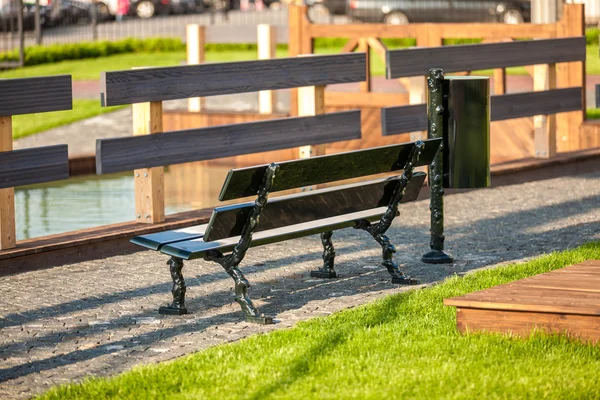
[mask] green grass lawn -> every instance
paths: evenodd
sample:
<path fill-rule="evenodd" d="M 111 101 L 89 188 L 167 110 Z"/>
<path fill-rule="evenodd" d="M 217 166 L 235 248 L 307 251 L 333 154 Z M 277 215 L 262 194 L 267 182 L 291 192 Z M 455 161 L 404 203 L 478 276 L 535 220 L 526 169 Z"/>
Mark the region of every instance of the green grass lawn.
<path fill-rule="evenodd" d="M 437 286 L 386 297 L 372 304 L 301 323 L 294 328 L 251 337 L 233 344 L 222 345 L 167 363 L 136 368 L 112 379 L 93 379 L 82 384 L 56 388 L 43 395 L 44 399 L 152 398 L 335 399 L 441 398 L 452 399 L 548 398 L 555 399 L 600 398 L 600 346 L 582 344 L 564 337 L 535 334 L 526 339 L 497 334 L 458 334 L 455 325 L 455 308 L 442 306 L 443 299 L 467 293 L 541 273 L 588 259 L 600 259 L 600 243 L 592 243 L 573 250 L 546 256 L 526 263 L 479 271 L 461 278 L 451 278 Z"/>
<path fill-rule="evenodd" d="M 26 136 L 63 125 L 67 124 L 98 115 L 113 111 L 123 107 L 111 107 L 105 108 L 100 106 L 99 100 L 73 100 L 73 110 L 31 114 L 25 115 L 18 115 L 13 117 L 13 138 L 18 138 Z"/>

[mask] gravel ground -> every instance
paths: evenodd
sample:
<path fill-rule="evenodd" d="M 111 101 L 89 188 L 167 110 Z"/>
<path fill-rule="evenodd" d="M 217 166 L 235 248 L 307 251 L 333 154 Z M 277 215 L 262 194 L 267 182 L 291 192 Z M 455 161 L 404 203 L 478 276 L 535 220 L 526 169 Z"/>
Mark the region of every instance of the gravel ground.
<path fill-rule="evenodd" d="M 192 313 L 185 316 L 158 316 L 156 309 L 170 300 L 170 281 L 165 256 L 148 251 L 0 278 L 0 359 L 0 398 L 25 398 L 44 391 L 53 385 L 77 381 L 86 377 L 112 375 L 140 364 L 167 360 L 221 343 L 234 341 L 253 334 L 290 327 L 300 321 L 370 302 L 379 297 L 410 289 L 391 285 L 387 272 L 379 266 L 380 248 L 364 232 L 348 229 L 334 233 L 339 279 L 321 280 L 309 278 L 309 271 L 320 265 L 321 247 L 317 236 L 251 249 L 241 267 L 252 284 L 251 295 L 262 312 L 277 314 L 277 324 L 262 327 L 244 322 L 238 305 L 232 301 L 232 280 L 218 265 L 200 261 L 188 262 L 184 270 L 188 286 L 187 306 Z M 553 251 L 566 249 L 600 238 L 600 174 L 591 174 L 455 194 L 446 197 L 446 223 L 447 247 L 458 259 L 454 265 L 429 266 L 418 261 L 428 244 L 428 200 L 401 205 L 402 216 L 396 220 L 389 233 L 398 250 L 397 259 L 407 274 L 428 285 L 453 275 L 484 267 L 519 261 Z"/>

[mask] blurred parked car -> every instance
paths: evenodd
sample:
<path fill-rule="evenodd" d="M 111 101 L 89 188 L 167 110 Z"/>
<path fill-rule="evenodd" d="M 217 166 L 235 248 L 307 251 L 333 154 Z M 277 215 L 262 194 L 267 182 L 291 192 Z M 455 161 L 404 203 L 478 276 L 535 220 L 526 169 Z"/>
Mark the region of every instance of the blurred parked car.
<path fill-rule="evenodd" d="M 48 26 L 69 25 L 83 23 L 89 23 L 92 18 L 92 4 L 74 0 L 56 0 L 47 6 L 47 16 L 45 25 Z"/>
<path fill-rule="evenodd" d="M 199 13 L 204 11 L 204 0 L 171 0 L 170 5 L 170 12 L 174 14 L 182 14 Z"/>
<path fill-rule="evenodd" d="M 324 8 L 332 15 L 343 15 L 347 13 L 347 4 L 346 0 L 306 0 L 306 5 L 309 7 L 320 7 Z"/>
<path fill-rule="evenodd" d="M 15 2 L 11 2 L 3 5 L 0 9 L 0 32 L 18 32 L 18 9 Z M 23 27 L 25 31 L 30 31 L 35 30 L 35 4 L 23 3 Z M 40 6 L 40 21 L 41 25 L 45 25 L 47 11 L 46 7 Z"/>
<path fill-rule="evenodd" d="M 164 15 L 169 14 L 170 10 L 170 0 L 131 0 L 130 2 L 129 15 L 136 15 L 140 18 L 146 19 L 152 17 L 156 15 Z"/>
<path fill-rule="evenodd" d="M 411 22 L 502 22 L 508 24 L 515 24 L 530 22 L 531 6 L 529 0 L 393 0 L 349 0 L 349 16 L 356 20 L 364 22 L 384 22 L 388 24 L 399 25 Z"/>

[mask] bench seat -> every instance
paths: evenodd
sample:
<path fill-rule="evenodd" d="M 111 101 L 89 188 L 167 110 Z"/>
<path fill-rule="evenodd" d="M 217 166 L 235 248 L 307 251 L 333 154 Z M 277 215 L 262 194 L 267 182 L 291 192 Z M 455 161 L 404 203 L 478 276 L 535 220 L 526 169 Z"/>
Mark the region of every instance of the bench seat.
<path fill-rule="evenodd" d="M 254 247 L 321 233 L 328 231 L 341 229 L 353 226 L 355 221 L 365 219 L 371 222 L 377 221 L 385 212 L 388 207 L 380 207 L 375 209 L 312 221 L 259 232 L 253 235 L 252 241 L 249 247 Z M 241 236 L 237 236 L 209 242 L 204 241 L 202 237 L 165 244 L 160 249 L 161 253 L 187 260 L 202 258 L 208 251 L 217 250 L 220 252 L 227 252 L 232 250 L 239 242 Z"/>

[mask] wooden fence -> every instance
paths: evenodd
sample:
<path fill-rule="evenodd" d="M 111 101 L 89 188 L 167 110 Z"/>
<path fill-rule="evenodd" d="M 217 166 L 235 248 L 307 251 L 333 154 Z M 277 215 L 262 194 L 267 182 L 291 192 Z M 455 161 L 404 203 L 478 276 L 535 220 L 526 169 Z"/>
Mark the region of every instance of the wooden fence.
<path fill-rule="evenodd" d="M 253 43 L 257 44 L 258 59 L 271 59 L 276 58 L 276 44 L 287 44 L 288 38 L 288 30 L 283 27 L 278 27 L 266 24 L 260 24 L 256 26 L 237 26 L 233 29 L 228 26 L 206 26 L 191 24 L 186 27 L 186 37 L 187 65 L 203 64 L 206 60 L 205 53 L 206 44 L 213 43 L 226 44 Z M 276 98 L 275 91 L 259 91 L 259 114 L 268 115 L 276 112 Z M 201 96 L 188 99 L 188 112 L 201 112 L 204 108 L 204 100 Z"/>
<path fill-rule="evenodd" d="M 14 202 L 14 187 L 31 184 L 67 179 L 69 175 L 68 154 L 67 145 L 59 145 L 25 149 L 13 151 L 12 126 L 12 115 L 19 115 L 72 109 L 72 97 L 71 76 L 67 75 L 61 76 L 0 80 L 0 147 L 0 251 L 16 247 L 15 207 Z"/>
<path fill-rule="evenodd" d="M 395 50 L 387 52 L 387 78 L 391 79 L 426 74 L 432 66 L 442 68 L 445 73 L 467 70 L 478 70 L 499 66 L 503 68 L 528 64 L 535 64 L 534 88 L 542 89 L 536 92 L 494 95 L 491 101 L 491 120 L 496 121 L 514 118 L 535 116 L 534 127 L 534 145 L 536 157 L 545 158 L 555 157 L 557 149 L 557 140 L 556 113 L 576 112 L 583 113 L 584 91 L 582 87 L 556 89 L 557 63 L 584 62 L 586 57 L 586 45 L 585 36 L 572 38 L 551 39 L 502 43 Z M 426 112 L 426 105 L 409 106 L 409 112 L 404 116 L 404 107 L 382 108 L 382 135 L 396 134 L 426 129 L 426 125 L 422 121 L 414 119 L 415 114 Z M 564 135 L 570 135 L 567 130 Z"/>
<path fill-rule="evenodd" d="M 562 19 L 554 24 L 532 24 L 510 25 L 500 24 L 420 23 L 397 26 L 378 24 L 360 24 L 338 25 L 311 24 L 306 16 L 306 7 L 292 5 L 289 9 L 289 56 L 314 53 L 314 38 L 349 38 L 341 53 L 357 51 L 374 54 L 387 62 L 388 50 L 381 39 L 388 38 L 415 38 L 418 47 L 438 47 L 443 45 L 444 39 L 482 38 L 484 42 L 501 42 L 524 38 L 547 39 L 584 36 L 584 9 L 582 4 L 568 4 L 564 6 Z M 364 144 L 349 144 L 346 148 L 387 144 L 385 138 L 380 136 L 381 126 L 380 111 L 382 107 L 424 103 L 426 94 L 424 72 L 414 75 L 402 74 L 393 79 L 398 79 L 409 88 L 409 94 L 393 93 L 372 93 L 372 75 L 367 62 L 367 80 L 360 85 L 360 93 L 353 93 L 351 97 L 346 93 L 327 92 L 325 102 L 329 111 L 358 107 L 363 110 L 363 135 L 367 137 Z M 558 57 L 555 61 L 546 58 L 543 65 L 527 68 L 534 79 L 534 90 L 575 87 L 585 88 L 585 58 L 563 62 L 558 51 L 553 49 L 551 42 L 546 50 Z M 577 111 L 566 112 L 556 116 L 557 146 L 558 151 L 578 150 L 594 144 L 598 138 L 588 138 L 581 131 L 585 113 L 585 98 L 582 98 L 582 107 Z M 476 68 L 494 68 L 494 94 L 506 93 L 506 67 L 514 65 L 532 65 L 539 62 L 532 58 L 527 61 L 528 54 L 521 54 L 520 59 L 508 64 L 501 61 L 513 55 L 504 52 L 495 58 L 488 56 L 486 65 L 465 63 L 452 71 L 469 73 Z M 538 118 L 535 123 L 536 129 L 548 122 Z M 439 64 L 439 59 L 427 59 Z M 428 65 L 428 67 L 443 67 L 443 65 Z M 470 59 L 477 61 L 479 54 Z M 292 103 L 292 112 L 297 107 Z"/>
<path fill-rule="evenodd" d="M 104 106 L 133 104 L 133 137 L 98 140 L 96 158 L 98 174 L 134 170 L 136 214 L 136 221 L 148 223 L 164 222 L 165 216 L 163 166 L 188 162 L 207 160 L 237 155 L 299 147 L 299 158 L 323 154 L 323 143 L 361 138 L 360 111 L 352 111 L 324 114 L 324 90 L 326 85 L 340 83 L 365 81 L 366 54 L 348 54 L 173 67 L 107 72 L 102 75 L 102 102 Z M 163 133 L 162 112 L 162 101 L 168 100 L 280 89 L 298 88 L 302 98 L 298 117 L 193 129 Z"/>

